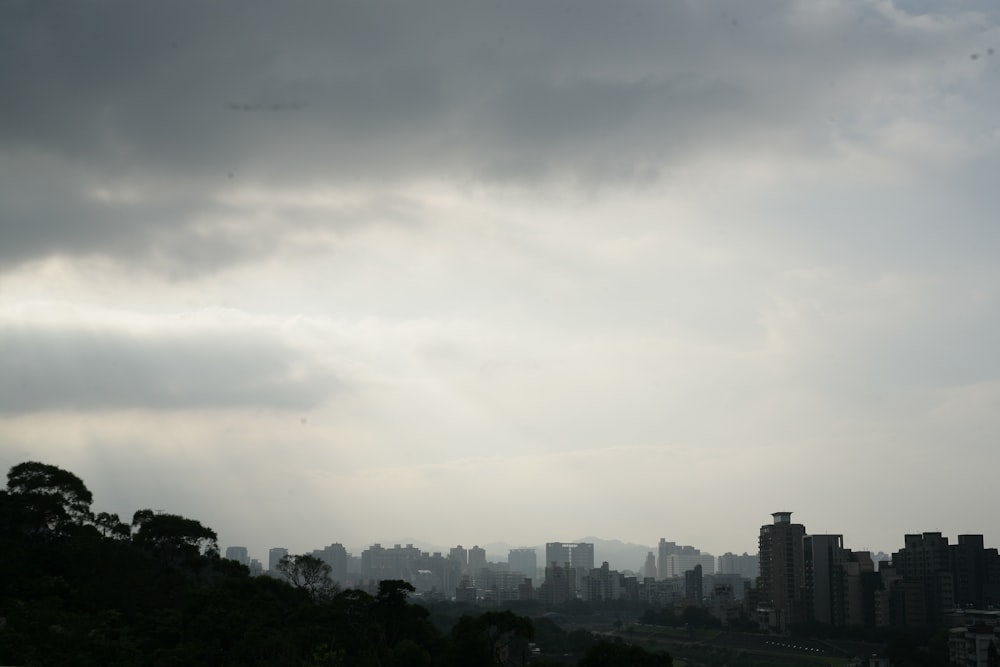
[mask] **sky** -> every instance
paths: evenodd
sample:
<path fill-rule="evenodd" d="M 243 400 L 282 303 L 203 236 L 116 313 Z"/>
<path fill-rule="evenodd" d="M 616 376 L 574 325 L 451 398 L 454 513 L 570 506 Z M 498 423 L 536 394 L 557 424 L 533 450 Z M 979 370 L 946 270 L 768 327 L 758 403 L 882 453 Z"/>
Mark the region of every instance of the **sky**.
<path fill-rule="evenodd" d="M 492 1 L 172 2 L 11 0 L 0 12 L 0 466 L 36 459 L 72 470 L 94 491 L 94 510 L 130 515 L 144 506 L 196 518 L 217 531 L 221 546 L 246 545 L 258 559 L 273 545 L 301 553 L 338 541 L 355 550 L 373 542 L 531 545 L 591 535 L 653 545 L 661 538 L 717 553 L 755 551 L 759 527 L 784 510 L 813 533 L 841 533 L 850 549 L 897 550 L 907 532 L 984 533 L 988 546 L 1000 546 L 995 510 L 1000 424 L 1000 228 L 995 210 L 1000 194 L 1000 9 L 993 1 Z"/>

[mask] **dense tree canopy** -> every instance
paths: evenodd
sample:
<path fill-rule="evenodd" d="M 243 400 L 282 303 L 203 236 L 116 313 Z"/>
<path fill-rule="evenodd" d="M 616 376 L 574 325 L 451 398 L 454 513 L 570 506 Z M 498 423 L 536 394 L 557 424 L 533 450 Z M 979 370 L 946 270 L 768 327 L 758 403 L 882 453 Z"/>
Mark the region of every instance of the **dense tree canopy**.
<path fill-rule="evenodd" d="M 7 491 L 23 508 L 22 518 L 29 527 L 35 530 L 61 531 L 73 524 L 81 525 L 91 518 L 92 494 L 80 478 L 70 472 L 49 464 L 30 461 L 12 466 L 7 475 Z"/>
<path fill-rule="evenodd" d="M 137 511 L 132 525 L 137 528 L 132 541 L 139 546 L 145 547 L 169 556 L 185 556 L 218 554 L 217 536 L 214 531 L 202 525 L 199 521 L 168 513 L 154 513 L 149 509 Z"/>
<path fill-rule="evenodd" d="M 218 557 L 216 533 L 193 518 L 141 509 L 134 513 L 130 526 L 109 512 L 91 513 L 92 494 L 77 476 L 51 465 L 31 462 L 12 467 L 6 490 L 0 491 L 0 664 L 106 667 L 240 666 L 349 667 L 483 667 L 526 665 L 534 632 L 532 620 L 509 612 L 457 607 L 470 613 L 440 629 L 431 622 L 429 609 L 410 600 L 415 588 L 405 581 L 380 581 L 376 595 L 355 589 L 335 592 L 326 564 L 309 555 L 291 556 L 281 565 L 286 579 L 251 575 L 245 566 Z M 570 644 L 566 641 L 558 646 L 561 656 Z M 639 665 L 665 665 L 661 662 L 635 662 Z"/>

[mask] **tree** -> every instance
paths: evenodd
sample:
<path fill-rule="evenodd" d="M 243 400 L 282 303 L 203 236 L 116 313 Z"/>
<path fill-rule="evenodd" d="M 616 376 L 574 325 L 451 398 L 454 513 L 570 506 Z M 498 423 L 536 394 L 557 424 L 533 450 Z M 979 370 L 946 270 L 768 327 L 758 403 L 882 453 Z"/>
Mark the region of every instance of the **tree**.
<path fill-rule="evenodd" d="M 217 536 L 213 530 L 202 525 L 199 521 L 178 515 L 163 513 L 157 514 L 147 508 L 136 512 L 133 518 L 133 526 L 137 529 L 132 539 L 136 545 L 147 548 L 169 557 L 209 555 L 218 553 Z"/>
<path fill-rule="evenodd" d="M 338 588 L 331 578 L 331 566 L 313 555 L 304 554 L 302 555 L 283 556 L 276 567 L 289 583 L 297 588 L 304 589 L 314 599 L 328 599 L 337 593 Z"/>
<path fill-rule="evenodd" d="M 453 628 L 451 633 L 452 647 L 449 664 L 463 667 L 475 665 L 495 665 L 510 666 L 527 664 L 530 655 L 528 642 L 534 638 L 534 629 L 530 619 L 513 614 L 509 609 L 501 612 L 494 611 L 486 612 L 476 617 L 463 616 Z"/>
<path fill-rule="evenodd" d="M 602 639 L 587 651 L 582 660 L 578 663 L 579 667 L 672 667 L 673 663 L 672 657 L 664 652 L 649 652 L 640 647 L 626 644 L 618 637 L 613 641 Z"/>
<path fill-rule="evenodd" d="M 122 522 L 117 514 L 102 512 L 96 515 L 93 522 L 100 532 L 102 536 L 117 539 L 127 539 L 131 534 L 130 526 Z"/>
<path fill-rule="evenodd" d="M 92 516 L 90 507 L 93 501 L 92 494 L 80 478 L 70 472 L 53 465 L 30 461 L 15 465 L 8 472 L 7 488 L 9 495 L 19 503 L 24 510 L 34 530 L 62 531 L 70 525 L 84 525 Z"/>

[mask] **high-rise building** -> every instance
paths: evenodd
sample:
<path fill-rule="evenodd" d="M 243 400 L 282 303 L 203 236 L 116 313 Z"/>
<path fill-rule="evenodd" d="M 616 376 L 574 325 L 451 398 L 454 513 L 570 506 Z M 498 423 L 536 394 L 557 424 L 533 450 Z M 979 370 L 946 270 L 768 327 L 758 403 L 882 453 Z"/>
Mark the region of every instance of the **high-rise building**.
<path fill-rule="evenodd" d="M 468 550 L 461 545 L 457 545 L 449 550 L 448 559 L 458 566 L 460 575 L 468 572 Z"/>
<path fill-rule="evenodd" d="M 721 574 L 738 574 L 743 577 L 749 579 L 754 580 L 760 575 L 758 554 L 749 554 L 745 552 L 741 555 L 739 555 L 728 552 L 718 557 L 718 568 L 717 572 Z"/>
<path fill-rule="evenodd" d="M 844 617 L 844 625 L 876 627 L 876 593 L 879 587 L 880 576 L 875 572 L 875 566 L 869 552 L 846 550 L 846 557 L 843 565 L 845 592 Z"/>
<path fill-rule="evenodd" d="M 804 586 L 803 540 L 806 531 L 804 525 L 791 522 L 791 512 L 777 512 L 772 514 L 774 524 L 764 525 L 760 528 L 759 545 L 760 576 L 758 582 L 760 604 L 769 614 L 768 624 L 784 630 L 788 625 L 802 620 L 802 593 Z"/>
<path fill-rule="evenodd" d="M 646 579 L 648 578 L 655 579 L 657 574 L 656 560 L 653 552 L 648 552 L 646 560 L 643 569 L 643 578 Z"/>
<path fill-rule="evenodd" d="M 363 579 L 375 582 L 392 579 L 403 580 L 412 583 L 417 572 L 422 567 L 424 554 L 411 544 L 402 545 L 396 544 L 390 549 L 383 547 L 377 542 L 361 553 L 361 575 Z"/>
<path fill-rule="evenodd" d="M 570 566 L 575 572 L 575 582 L 578 586 L 594 567 L 594 543 L 569 543 L 553 542 L 546 544 L 546 558 L 547 570 L 553 563 L 561 567 Z"/>
<path fill-rule="evenodd" d="M 848 552 L 843 548 L 843 535 L 807 535 L 802 538 L 802 545 L 805 589 L 804 594 L 804 613 L 807 618 L 821 623 L 840 626 L 845 624 L 845 564 Z"/>
<path fill-rule="evenodd" d="M 474 582 L 480 577 L 480 571 L 487 567 L 486 550 L 475 544 L 468 552 L 468 573 Z"/>
<path fill-rule="evenodd" d="M 322 549 L 313 551 L 312 555 L 318 558 L 330 566 L 330 576 L 333 581 L 343 585 L 347 579 L 347 571 L 348 555 L 344 546 L 339 543 L 334 543 Z"/>
<path fill-rule="evenodd" d="M 709 575 L 715 573 L 715 558 L 712 554 L 704 553 L 695 547 L 687 545 L 679 545 L 661 538 L 658 547 L 658 575 L 660 579 L 669 579 L 683 576 L 685 572 L 693 569 L 695 565 L 701 565 L 703 573 Z"/>
<path fill-rule="evenodd" d="M 954 581 L 948 539 L 939 532 L 927 532 L 920 534 L 908 534 L 904 536 L 904 548 L 892 555 L 892 565 L 903 580 L 897 595 L 902 598 L 902 604 L 897 602 L 896 608 L 905 610 L 902 615 L 898 614 L 895 624 L 917 626 L 935 622 L 943 611 L 953 608 L 955 603 Z"/>
<path fill-rule="evenodd" d="M 537 578 L 537 556 L 535 548 L 517 548 L 509 550 L 508 560 L 509 572 L 520 572 L 524 577 L 531 579 Z"/>
<path fill-rule="evenodd" d="M 996 548 L 985 548 L 982 534 L 964 534 L 957 537 L 958 543 L 949 546 L 954 584 L 954 604 L 958 607 L 982 609 L 997 606 L 1000 602 L 1000 557 Z"/>
<path fill-rule="evenodd" d="M 250 561 L 247 547 L 243 546 L 231 546 L 226 548 L 225 558 L 229 560 L 234 560 L 244 565 L 249 566 Z"/>
<path fill-rule="evenodd" d="M 278 565 L 282 558 L 288 555 L 288 549 L 281 547 L 276 547 L 269 550 L 268 571 L 273 574 L 278 573 Z"/>
<path fill-rule="evenodd" d="M 549 605 L 561 604 L 576 597 L 577 584 L 575 568 L 551 564 L 545 568 L 545 580 L 538 590 L 538 599 Z"/>
<path fill-rule="evenodd" d="M 703 600 L 703 570 L 700 564 L 696 564 L 693 569 L 689 570 L 684 573 L 685 592 L 684 596 L 688 603 L 701 607 Z"/>
<path fill-rule="evenodd" d="M 621 599 L 623 592 L 623 583 L 625 578 L 618 572 L 610 569 L 609 564 L 605 560 L 600 568 L 591 569 L 580 585 L 583 601 L 607 601 Z"/>

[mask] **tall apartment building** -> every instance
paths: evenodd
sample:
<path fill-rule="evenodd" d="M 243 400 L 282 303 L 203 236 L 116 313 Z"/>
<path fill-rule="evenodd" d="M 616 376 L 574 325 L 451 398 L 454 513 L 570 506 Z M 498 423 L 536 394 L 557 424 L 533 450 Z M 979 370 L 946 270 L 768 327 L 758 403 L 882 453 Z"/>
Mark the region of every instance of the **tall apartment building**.
<path fill-rule="evenodd" d="M 396 543 L 390 550 L 377 543 L 362 552 L 361 557 L 361 574 L 363 579 L 368 580 L 380 581 L 390 579 L 398 579 L 413 583 L 415 575 L 422 567 L 427 554 L 422 552 L 410 543 L 404 547 Z"/>
<path fill-rule="evenodd" d="M 759 555 L 760 575 L 758 583 L 760 606 L 769 612 L 769 622 L 772 627 L 783 629 L 791 623 L 796 623 L 803 619 L 802 593 L 804 586 L 803 538 L 806 533 L 804 525 L 791 522 L 791 512 L 777 512 L 772 514 L 773 523 L 760 527 L 759 544 Z"/>
<path fill-rule="evenodd" d="M 709 575 L 715 573 L 715 558 L 712 554 L 704 553 L 695 547 L 687 545 L 679 545 L 661 538 L 658 545 L 658 579 L 669 579 L 677 577 L 683 577 L 685 572 L 693 570 L 696 565 L 701 565 L 703 574 Z"/>
<path fill-rule="evenodd" d="M 903 615 L 897 614 L 895 623 L 905 625 L 921 625 L 934 622 L 942 612 L 955 606 L 954 584 L 948 539 L 939 532 L 926 532 L 921 534 L 908 534 L 904 536 L 904 547 L 892 555 L 892 565 L 903 580 L 898 592 L 895 608 L 904 610 Z"/>
<path fill-rule="evenodd" d="M 348 577 L 347 573 L 348 569 L 348 555 L 344 546 L 339 543 L 334 543 L 322 549 L 313 551 L 312 555 L 329 565 L 331 569 L 330 576 L 333 581 L 343 585 L 346 582 Z"/>
<path fill-rule="evenodd" d="M 551 564 L 545 568 L 545 580 L 538 589 L 538 598 L 543 604 L 554 605 L 563 603 L 576 597 L 577 586 L 576 571 L 575 567 L 567 567 Z"/>
<path fill-rule="evenodd" d="M 586 601 L 604 601 L 617 600 L 622 597 L 624 578 L 618 571 L 610 570 L 609 564 L 605 560 L 600 568 L 591 569 L 580 585 L 582 599 Z"/>
<path fill-rule="evenodd" d="M 486 550 L 476 545 L 468 550 L 468 573 L 474 582 L 481 577 L 480 571 L 487 567 Z"/>

